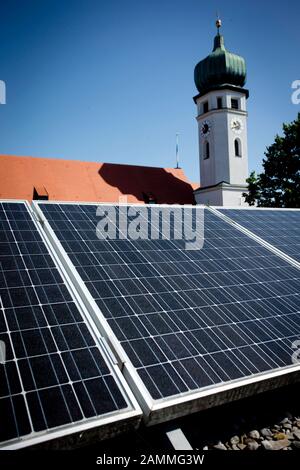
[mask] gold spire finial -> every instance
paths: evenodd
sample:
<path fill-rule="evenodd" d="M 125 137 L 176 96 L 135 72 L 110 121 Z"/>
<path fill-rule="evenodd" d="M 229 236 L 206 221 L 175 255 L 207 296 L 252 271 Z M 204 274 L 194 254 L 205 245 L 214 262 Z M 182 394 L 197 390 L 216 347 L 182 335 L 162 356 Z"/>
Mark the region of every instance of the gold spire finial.
<path fill-rule="evenodd" d="M 219 32 L 219 29 L 222 25 L 222 23 L 221 19 L 218 18 L 216 21 L 216 25 L 218 29 Z"/>
<path fill-rule="evenodd" d="M 216 25 L 218 32 L 219 35 L 219 30 L 222 25 L 222 22 L 219 16 L 219 14 L 220 13 L 216 12 L 216 18 L 217 16 Z"/>

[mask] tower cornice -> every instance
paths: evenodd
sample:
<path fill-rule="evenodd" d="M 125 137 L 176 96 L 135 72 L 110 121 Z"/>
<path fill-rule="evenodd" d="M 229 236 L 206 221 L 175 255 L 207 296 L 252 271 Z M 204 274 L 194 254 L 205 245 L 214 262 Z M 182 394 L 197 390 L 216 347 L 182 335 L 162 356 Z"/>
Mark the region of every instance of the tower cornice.
<path fill-rule="evenodd" d="M 216 85 L 204 93 L 200 93 L 193 97 L 193 99 L 196 105 L 198 99 L 203 97 L 214 91 L 227 90 L 228 90 L 244 94 L 248 100 L 249 96 L 249 90 L 244 88 L 228 84 L 225 84 L 221 85 L 216 87 Z"/>

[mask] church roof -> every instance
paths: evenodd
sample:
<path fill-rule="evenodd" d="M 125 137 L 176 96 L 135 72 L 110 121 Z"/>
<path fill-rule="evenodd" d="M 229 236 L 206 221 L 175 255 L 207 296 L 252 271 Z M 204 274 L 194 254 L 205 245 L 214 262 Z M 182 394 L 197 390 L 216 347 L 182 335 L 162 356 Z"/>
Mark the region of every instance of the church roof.
<path fill-rule="evenodd" d="M 246 80 L 246 64 L 244 58 L 230 52 L 225 48 L 224 37 L 218 33 L 214 40 L 214 47 L 212 53 L 196 65 L 194 72 L 194 78 L 195 84 L 200 94 L 202 95 L 212 90 L 218 89 L 227 85 L 239 87 L 244 87 Z"/>
<path fill-rule="evenodd" d="M 189 182 L 182 169 L 162 168 L 106 163 L 88 162 L 69 160 L 0 155 L 0 198 L 26 199 L 30 201 L 34 198 L 68 201 L 118 202 L 120 196 L 127 196 L 128 202 L 145 202 L 153 200 L 158 203 L 175 204 L 194 204 L 193 190 L 199 185 Z"/>

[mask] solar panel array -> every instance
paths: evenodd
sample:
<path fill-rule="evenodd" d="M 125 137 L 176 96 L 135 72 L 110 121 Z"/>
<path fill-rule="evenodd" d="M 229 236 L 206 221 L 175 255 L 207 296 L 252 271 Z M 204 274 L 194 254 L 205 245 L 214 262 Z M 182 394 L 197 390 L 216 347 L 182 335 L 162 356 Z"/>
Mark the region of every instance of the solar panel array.
<path fill-rule="evenodd" d="M 0 444 L 32 435 L 59 428 L 65 425 L 77 424 L 122 410 L 128 409 L 128 404 L 95 338 L 70 294 L 25 204 L 1 202 L 0 207 L 0 338 L 3 356 L 5 350 L 6 356 L 0 365 Z"/>
<path fill-rule="evenodd" d="M 180 241 L 158 240 L 98 240 L 96 233 L 96 225 L 99 220 L 96 216 L 97 205 L 46 203 L 38 203 L 45 217 L 126 353 L 153 399 L 157 400 L 176 396 L 292 365 L 292 342 L 300 337 L 300 271 L 208 210 L 205 210 L 205 244 L 202 250 L 186 251 Z"/>
<path fill-rule="evenodd" d="M 300 263 L 300 210 L 268 209 L 269 210 L 255 209 L 219 209 L 219 211 L 252 232 L 294 259 Z"/>

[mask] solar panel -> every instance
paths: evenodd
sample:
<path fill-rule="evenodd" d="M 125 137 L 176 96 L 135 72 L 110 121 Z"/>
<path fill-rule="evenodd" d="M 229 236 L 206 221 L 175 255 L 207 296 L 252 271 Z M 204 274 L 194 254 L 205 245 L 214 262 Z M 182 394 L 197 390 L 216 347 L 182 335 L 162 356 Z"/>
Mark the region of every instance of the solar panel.
<path fill-rule="evenodd" d="M 100 345 L 99 334 L 95 332 L 84 316 L 84 311 L 74 298 L 30 213 L 25 202 L 0 202 L 0 345 L 2 352 L 0 367 L 0 447 L 20 447 L 67 434 L 101 425 L 106 419 L 106 423 L 134 416 L 135 411 L 125 388 L 123 379 Z"/>
<path fill-rule="evenodd" d="M 299 370 L 292 362 L 293 342 L 300 337 L 300 270 L 292 265 L 205 208 L 205 240 L 203 249 L 187 251 L 180 240 L 98 240 L 96 232 L 96 204 L 40 203 L 36 206 L 47 232 L 62 253 L 66 254 L 80 276 L 78 287 L 91 305 L 112 343 L 112 330 L 121 348 L 117 348 L 130 372 L 131 382 L 142 400 L 147 402 L 148 412 L 169 407 L 176 404 L 190 401 L 202 392 L 213 393 L 218 387 L 240 385 L 247 379 L 266 375 L 279 370 Z M 161 207 L 146 207 L 151 221 L 151 211 L 163 211 Z M 161 419 L 171 418 L 172 414 L 165 412 Z M 190 408 L 186 405 L 179 413 L 187 413 Z M 101 206 L 108 214 L 111 206 Z"/>
<path fill-rule="evenodd" d="M 219 212 L 227 216 L 262 239 L 280 250 L 287 255 L 291 257 L 298 262 L 300 262 L 300 209 L 219 209 L 218 207 Z"/>

